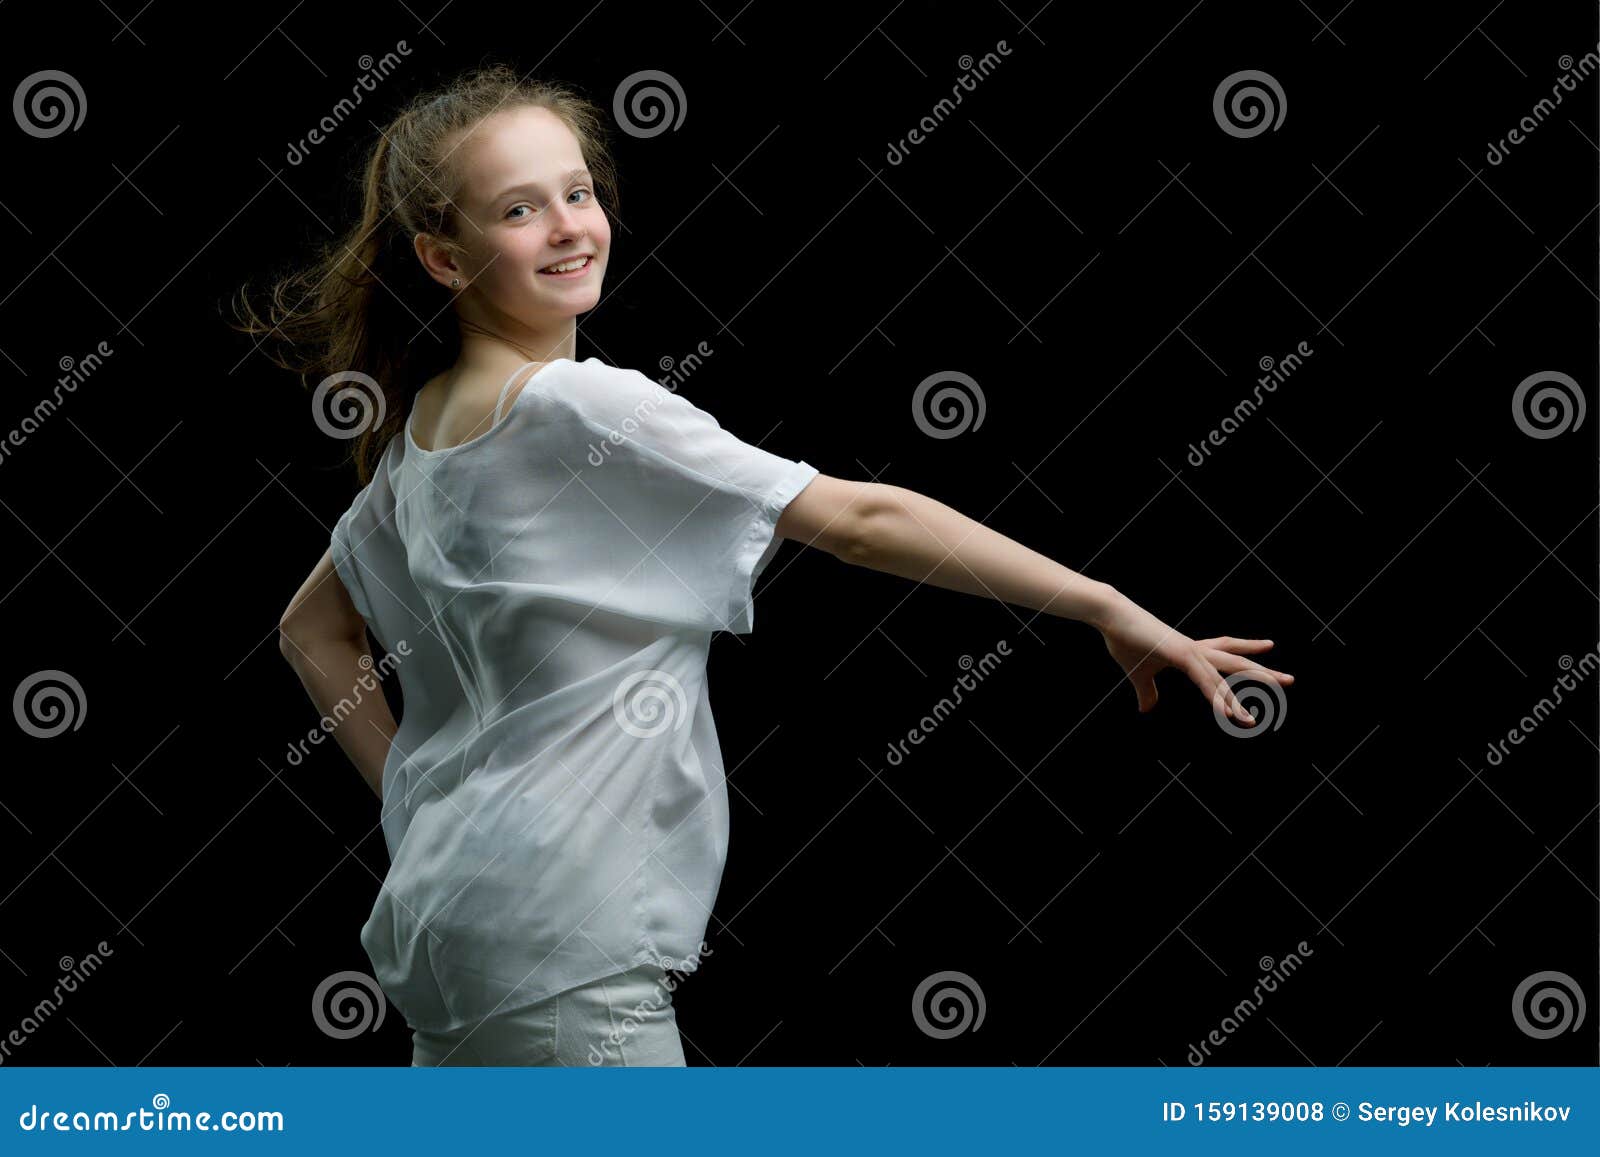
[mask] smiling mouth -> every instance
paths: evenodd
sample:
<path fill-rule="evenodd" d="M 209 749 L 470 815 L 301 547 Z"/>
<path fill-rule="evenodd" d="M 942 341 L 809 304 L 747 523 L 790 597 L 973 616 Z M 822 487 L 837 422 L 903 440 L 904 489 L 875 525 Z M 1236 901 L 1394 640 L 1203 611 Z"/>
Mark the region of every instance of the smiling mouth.
<path fill-rule="evenodd" d="M 581 262 L 575 265 L 570 262 L 559 262 L 554 265 L 543 268 L 538 271 L 541 275 L 557 277 L 570 277 L 587 271 L 593 264 L 593 255 L 586 255 L 580 259 L 573 259 Z"/>

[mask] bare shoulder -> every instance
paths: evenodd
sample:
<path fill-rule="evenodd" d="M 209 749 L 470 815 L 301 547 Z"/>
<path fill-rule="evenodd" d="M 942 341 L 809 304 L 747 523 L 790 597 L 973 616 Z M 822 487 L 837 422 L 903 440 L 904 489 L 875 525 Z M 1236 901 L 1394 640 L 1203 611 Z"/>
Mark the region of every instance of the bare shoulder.
<path fill-rule="evenodd" d="M 510 379 L 497 370 L 450 368 L 428 379 L 419 389 L 412 401 L 414 437 L 427 450 L 447 449 L 475 439 L 495 424 L 497 407 L 502 418 L 528 381 L 547 363 L 532 362 L 516 369 Z"/>

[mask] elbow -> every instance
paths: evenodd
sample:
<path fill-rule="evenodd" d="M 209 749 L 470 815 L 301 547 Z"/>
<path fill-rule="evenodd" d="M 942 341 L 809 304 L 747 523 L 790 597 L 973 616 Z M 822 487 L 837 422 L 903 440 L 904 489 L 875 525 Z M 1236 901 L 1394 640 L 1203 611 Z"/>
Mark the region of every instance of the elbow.
<path fill-rule="evenodd" d="M 834 553 L 841 560 L 851 565 L 872 567 L 880 545 L 884 541 L 887 523 L 897 508 L 888 493 L 891 488 L 879 483 L 862 484 L 858 498 L 852 503 L 851 514 L 846 531 Z"/>
<path fill-rule="evenodd" d="M 294 603 L 280 615 L 278 631 L 278 649 L 283 658 L 297 668 L 307 658 L 308 654 L 320 646 L 325 636 L 300 605 Z"/>
<path fill-rule="evenodd" d="M 280 618 L 278 634 L 279 651 L 283 658 L 293 665 L 304 652 L 298 640 L 299 632 L 299 623 L 287 612 Z"/>

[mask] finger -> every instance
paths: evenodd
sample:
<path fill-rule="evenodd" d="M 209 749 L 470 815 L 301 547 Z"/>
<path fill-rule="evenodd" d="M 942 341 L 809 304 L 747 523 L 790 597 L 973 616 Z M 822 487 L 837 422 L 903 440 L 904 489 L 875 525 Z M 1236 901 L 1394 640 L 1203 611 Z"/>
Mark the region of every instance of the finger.
<path fill-rule="evenodd" d="M 1132 680 L 1137 696 L 1139 713 L 1146 713 L 1153 709 L 1158 701 L 1159 695 L 1152 675 L 1146 673 Z"/>
<path fill-rule="evenodd" d="M 1229 636 L 1223 636 L 1202 641 L 1200 645 L 1237 654 L 1256 653 L 1271 649 L 1275 644 L 1271 639 L 1245 639 Z"/>
<path fill-rule="evenodd" d="M 1218 713 L 1231 717 L 1244 726 L 1254 726 L 1256 720 L 1237 698 L 1226 680 L 1204 656 L 1197 652 L 1194 665 L 1189 668 L 1190 677 L 1207 695 Z"/>
<path fill-rule="evenodd" d="M 1283 684 L 1293 683 L 1294 679 L 1292 675 L 1256 664 L 1233 653 L 1213 649 L 1206 653 L 1206 659 L 1220 670 L 1230 674 L 1245 671 L 1262 680 L 1274 679 Z"/>

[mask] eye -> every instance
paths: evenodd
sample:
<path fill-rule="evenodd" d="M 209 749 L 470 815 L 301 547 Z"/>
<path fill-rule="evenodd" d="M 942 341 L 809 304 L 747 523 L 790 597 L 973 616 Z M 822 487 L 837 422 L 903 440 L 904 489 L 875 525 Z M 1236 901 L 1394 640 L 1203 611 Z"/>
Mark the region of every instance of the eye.
<path fill-rule="evenodd" d="M 518 217 L 513 216 L 517 209 L 533 209 L 533 205 L 526 203 L 519 203 L 506 212 L 506 219 L 521 220 L 530 218 L 528 216 Z M 572 203 L 570 197 L 580 193 L 584 194 L 588 199 L 592 200 L 594 195 L 588 188 L 579 186 L 571 190 L 568 195 L 569 203 Z"/>

